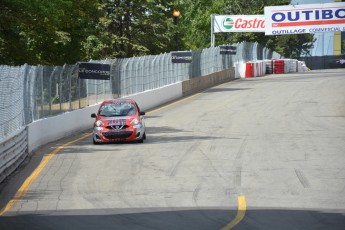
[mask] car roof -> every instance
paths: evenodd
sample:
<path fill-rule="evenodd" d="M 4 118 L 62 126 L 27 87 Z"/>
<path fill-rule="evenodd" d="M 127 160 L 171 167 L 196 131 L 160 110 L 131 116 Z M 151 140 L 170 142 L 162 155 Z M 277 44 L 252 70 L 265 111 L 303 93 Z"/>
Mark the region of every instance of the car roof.
<path fill-rule="evenodd" d="M 120 102 L 124 103 L 125 102 L 135 104 L 137 103 L 132 99 L 112 99 L 110 100 L 106 100 L 101 103 L 104 104 L 108 104 L 117 103 L 122 103 Z"/>

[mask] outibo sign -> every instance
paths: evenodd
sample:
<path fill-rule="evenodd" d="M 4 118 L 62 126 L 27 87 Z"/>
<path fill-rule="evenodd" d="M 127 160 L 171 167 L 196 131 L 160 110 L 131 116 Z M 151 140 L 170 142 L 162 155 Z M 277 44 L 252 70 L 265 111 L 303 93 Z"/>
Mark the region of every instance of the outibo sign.
<path fill-rule="evenodd" d="M 223 55 L 229 54 L 234 55 L 235 55 L 237 50 L 236 46 L 227 45 L 224 45 L 220 46 L 220 54 Z"/>
<path fill-rule="evenodd" d="M 265 19 L 263 15 L 217 15 L 215 16 L 214 17 L 214 33 L 225 32 L 265 32 Z"/>
<path fill-rule="evenodd" d="M 192 52 L 188 51 L 179 51 L 177 52 L 171 52 L 172 63 L 191 63 L 192 61 Z"/>
<path fill-rule="evenodd" d="M 312 4 L 265 7 L 265 25 L 266 29 L 265 34 L 270 35 L 298 34 L 303 33 L 330 32 L 345 31 L 345 2 L 340 2 L 336 3 Z"/>
<path fill-rule="evenodd" d="M 110 80 L 110 66 L 109 64 L 105 64 L 95 63 L 83 62 L 85 63 L 79 63 L 78 77 L 81 79 L 86 79 L 105 80 Z"/>

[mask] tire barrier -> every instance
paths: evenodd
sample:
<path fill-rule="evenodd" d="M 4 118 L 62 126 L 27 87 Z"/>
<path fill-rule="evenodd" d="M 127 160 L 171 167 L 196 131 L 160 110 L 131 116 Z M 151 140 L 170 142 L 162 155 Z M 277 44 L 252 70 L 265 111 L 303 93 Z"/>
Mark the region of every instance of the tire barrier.
<path fill-rule="evenodd" d="M 273 60 L 267 60 L 265 61 L 266 65 L 266 74 L 273 74 Z"/>
<path fill-rule="evenodd" d="M 265 75 L 266 71 L 266 66 L 265 61 L 257 61 L 254 65 L 254 77 L 260 77 Z"/>
<path fill-rule="evenodd" d="M 285 64 L 284 60 L 274 60 L 274 74 L 284 74 L 285 72 Z"/>
<path fill-rule="evenodd" d="M 296 60 L 297 59 L 283 59 L 279 60 L 273 60 L 273 65 L 274 73 L 277 74 L 291 73 L 298 72 L 303 72 L 308 71 L 308 69 L 305 64 L 304 62 Z"/>

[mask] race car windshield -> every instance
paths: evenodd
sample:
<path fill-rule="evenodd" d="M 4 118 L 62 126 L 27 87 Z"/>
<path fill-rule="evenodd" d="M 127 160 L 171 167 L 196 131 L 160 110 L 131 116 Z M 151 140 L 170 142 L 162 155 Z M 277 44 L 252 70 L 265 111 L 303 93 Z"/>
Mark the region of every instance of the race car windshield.
<path fill-rule="evenodd" d="M 100 109 L 99 115 L 102 116 L 110 117 L 115 116 L 127 116 L 134 115 L 136 112 L 135 106 L 133 104 L 124 102 L 122 103 L 123 102 L 119 103 L 104 104 Z"/>

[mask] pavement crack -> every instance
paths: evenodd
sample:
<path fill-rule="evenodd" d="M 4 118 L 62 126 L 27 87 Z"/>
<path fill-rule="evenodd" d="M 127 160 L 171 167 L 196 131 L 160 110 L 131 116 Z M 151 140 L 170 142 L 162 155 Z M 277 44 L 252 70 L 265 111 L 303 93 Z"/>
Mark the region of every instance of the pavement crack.
<path fill-rule="evenodd" d="M 298 169 L 295 169 L 295 172 L 297 177 L 304 188 L 309 188 L 310 186 L 309 182 L 302 171 Z"/>
<path fill-rule="evenodd" d="M 237 151 L 236 160 L 237 160 L 241 159 L 245 150 L 247 143 L 247 137 L 245 137 L 242 143 L 238 152 Z"/>
<path fill-rule="evenodd" d="M 171 177 L 175 176 L 182 162 L 185 161 L 188 156 L 193 152 L 194 152 L 197 147 L 198 147 L 199 143 L 197 142 L 195 142 L 183 155 L 178 161 L 173 168 L 170 174 L 170 178 Z"/>
<path fill-rule="evenodd" d="M 198 184 L 198 185 L 193 192 L 193 199 L 196 206 L 198 207 L 198 203 L 197 202 L 199 193 L 201 188 L 201 184 Z"/>
<path fill-rule="evenodd" d="M 240 187 L 241 187 L 241 176 L 242 168 L 243 167 L 240 166 L 236 167 L 234 179 L 234 182 L 235 186 Z"/>
<path fill-rule="evenodd" d="M 224 178 L 213 164 L 212 161 L 203 150 L 199 148 L 200 151 L 203 155 L 208 161 L 213 170 L 215 171 L 220 178 L 224 179 Z"/>

